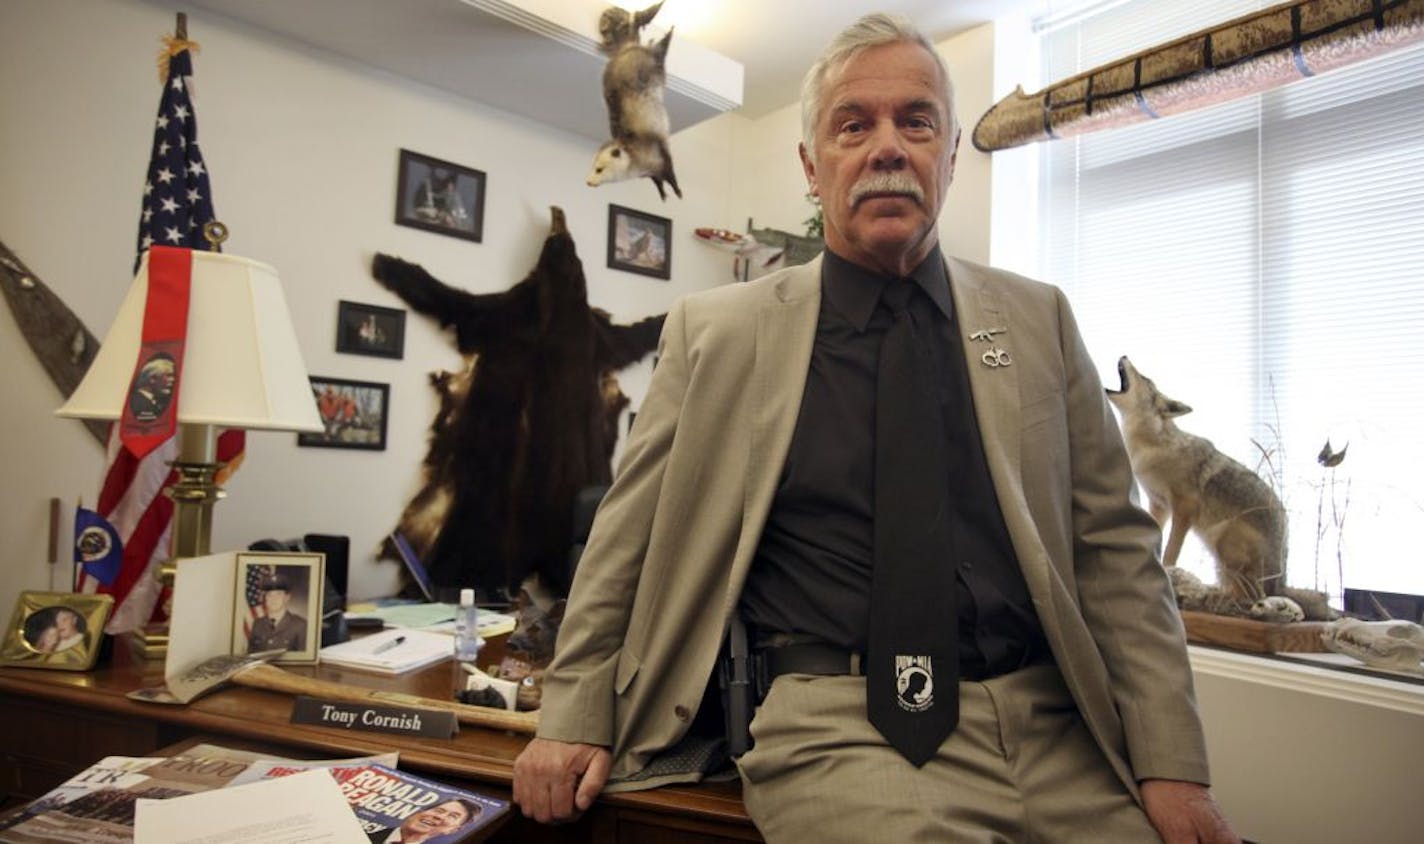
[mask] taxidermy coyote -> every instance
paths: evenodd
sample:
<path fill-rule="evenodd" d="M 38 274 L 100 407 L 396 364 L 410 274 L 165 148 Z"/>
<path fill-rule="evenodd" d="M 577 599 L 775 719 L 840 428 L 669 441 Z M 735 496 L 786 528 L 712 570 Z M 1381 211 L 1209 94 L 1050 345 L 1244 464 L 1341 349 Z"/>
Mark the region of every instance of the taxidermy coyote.
<path fill-rule="evenodd" d="M 1152 516 L 1167 530 L 1166 517 L 1170 516 L 1170 528 L 1162 563 L 1174 567 L 1187 531 L 1192 529 L 1216 557 L 1218 584 L 1235 598 L 1250 602 L 1265 596 L 1281 594 L 1285 559 L 1286 513 L 1279 498 L 1266 482 L 1245 466 L 1218 451 L 1209 440 L 1180 430 L 1172 420 L 1191 411 L 1191 407 L 1160 392 L 1151 380 L 1137 371 L 1125 355 L 1118 361 L 1121 389 L 1105 391 L 1121 415 L 1123 431 L 1133 471 L 1146 491 Z"/>

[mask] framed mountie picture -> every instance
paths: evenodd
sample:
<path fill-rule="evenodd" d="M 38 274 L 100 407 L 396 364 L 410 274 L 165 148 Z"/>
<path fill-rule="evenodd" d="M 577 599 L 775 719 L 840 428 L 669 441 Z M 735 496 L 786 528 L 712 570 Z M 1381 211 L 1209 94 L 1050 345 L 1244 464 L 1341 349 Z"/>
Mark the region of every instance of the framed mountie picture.
<path fill-rule="evenodd" d="M 282 663 L 316 663 L 320 644 L 320 625 L 322 609 L 324 555 L 317 553 L 291 552 L 237 553 L 235 596 L 233 611 L 232 654 L 239 655 L 281 650 L 271 661 Z"/>
<path fill-rule="evenodd" d="M 336 351 L 341 352 L 399 359 L 403 357 L 403 346 L 406 312 L 402 310 L 341 300 L 338 309 Z"/>
<path fill-rule="evenodd" d="M 104 635 L 104 627 L 113 609 L 113 597 L 109 595 L 25 591 L 20 594 L 10 623 L 0 644 L 0 664 L 66 670 L 84 671 L 92 667 L 97 660 Z"/>
<path fill-rule="evenodd" d="M 608 267 L 655 277 L 666 280 L 670 278 L 672 220 L 610 204 L 608 232 Z"/>
<path fill-rule="evenodd" d="M 323 432 L 298 433 L 298 446 L 378 450 L 385 450 L 389 404 L 389 384 L 351 380 L 320 376 L 310 376 L 312 390 L 323 425 Z"/>
<path fill-rule="evenodd" d="M 482 242 L 483 216 L 486 188 L 485 172 L 402 149 L 399 160 L 395 223 L 477 242 Z"/>

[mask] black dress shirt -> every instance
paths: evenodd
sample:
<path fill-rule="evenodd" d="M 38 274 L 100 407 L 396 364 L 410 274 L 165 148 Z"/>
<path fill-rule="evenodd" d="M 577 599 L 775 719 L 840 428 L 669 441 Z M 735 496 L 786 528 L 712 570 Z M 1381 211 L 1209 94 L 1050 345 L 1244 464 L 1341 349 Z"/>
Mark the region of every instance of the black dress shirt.
<path fill-rule="evenodd" d="M 888 279 L 856 266 L 827 250 L 823 257 L 821 306 L 806 386 L 791 445 L 761 540 L 742 594 L 741 611 L 761 641 L 816 641 L 856 651 L 865 650 L 868 627 L 873 543 L 876 372 L 881 341 L 892 317 L 877 304 Z M 951 481 L 960 560 L 944 560 L 958 569 L 961 674 L 966 677 L 995 676 L 1046 656 L 1041 628 L 1003 524 L 984 460 L 966 380 L 947 355 L 963 360 L 944 261 L 937 247 L 910 275 L 934 303 L 940 315 L 933 338 L 934 380 L 945 409 L 947 439 L 960 456 Z M 963 401 L 953 401 L 955 383 L 962 385 Z"/>

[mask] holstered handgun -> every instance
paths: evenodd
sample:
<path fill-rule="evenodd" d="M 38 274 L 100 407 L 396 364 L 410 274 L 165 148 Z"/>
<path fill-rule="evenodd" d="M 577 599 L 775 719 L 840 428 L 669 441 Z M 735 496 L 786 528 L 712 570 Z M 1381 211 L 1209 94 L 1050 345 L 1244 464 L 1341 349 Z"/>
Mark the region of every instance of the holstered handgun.
<path fill-rule="evenodd" d="M 754 685 L 753 655 L 750 651 L 746 626 L 739 613 L 734 610 L 729 621 L 726 638 L 718 662 L 718 676 L 726 727 L 725 733 L 730 757 L 739 757 L 751 748 L 752 744 L 749 728 L 757 702 L 757 691 Z"/>

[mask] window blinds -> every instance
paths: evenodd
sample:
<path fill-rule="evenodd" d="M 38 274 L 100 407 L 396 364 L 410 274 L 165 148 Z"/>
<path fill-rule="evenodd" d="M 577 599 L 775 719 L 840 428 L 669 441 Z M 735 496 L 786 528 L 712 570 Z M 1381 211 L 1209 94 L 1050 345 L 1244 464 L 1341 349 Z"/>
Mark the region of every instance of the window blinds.
<path fill-rule="evenodd" d="M 1105 385 L 1116 386 L 1116 359 L 1125 354 L 1167 394 L 1196 408 L 1177 423 L 1273 481 L 1290 511 L 1289 582 L 1338 594 L 1343 586 L 1424 594 L 1424 556 L 1412 528 L 1424 521 L 1424 84 L 1424 48 L 1414 47 L 1272 91 L 1185 115 L 1041 145 L 1040 274 L 1067 289 Z M 1059 79 L 1262 7 L 1259 2 L 1135 0 L 1042 36 L 1043 79 Z M 1336 450 L 1348 444 L 1348 458 L 1332 473 L 1315 461 L 1327 438 Z M 1210 580 L 1213 564 L 1196 544 L 1183 553 L 1184 563 Z"/>

